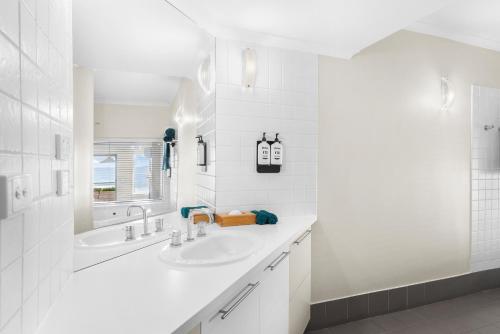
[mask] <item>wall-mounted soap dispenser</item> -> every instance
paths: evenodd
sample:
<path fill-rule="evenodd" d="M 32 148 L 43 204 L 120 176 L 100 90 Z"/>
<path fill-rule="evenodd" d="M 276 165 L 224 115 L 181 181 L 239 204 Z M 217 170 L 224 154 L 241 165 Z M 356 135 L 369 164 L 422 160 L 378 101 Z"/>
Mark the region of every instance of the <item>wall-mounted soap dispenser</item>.
<path fill-rule="evenodd" d="M 257 173 L 279 173 L 281 168 L 282 160 L 281 158 L 282 154 L 282 145 L 278 138 L 278 134 L 276 134 L 276 141 L 272 142 L 268 142 L 266 138 L 266 134 L 264 131 L 261 141 L 257 141 Z"/>
<path fill-rule="evenodd" d="M 206 169 L 207 163 L 207 149 L 206 142 L 204 142 L 202 136 L 200 135 L 194 138 L 198 139 L 197 144 L 197 165 L 201 167 L 205 167 Z"/>
<path fill-rule="evenodd" d="M 270 146 L 266 138 L 266 134 L 264 131 L 263 136 L 261 141 L 257 143 L 257 164 L 261 166 L 269 166 L 270 164 Z"/>
<path fill-rule="evenodd" d="M 280 133 L 276 133 L 276 136 L 274 141 L 271 145 L 271 165 L 277 165 L 281 166 L 282 164 L 283 146 L 281 142 L 278 137 Z"/>

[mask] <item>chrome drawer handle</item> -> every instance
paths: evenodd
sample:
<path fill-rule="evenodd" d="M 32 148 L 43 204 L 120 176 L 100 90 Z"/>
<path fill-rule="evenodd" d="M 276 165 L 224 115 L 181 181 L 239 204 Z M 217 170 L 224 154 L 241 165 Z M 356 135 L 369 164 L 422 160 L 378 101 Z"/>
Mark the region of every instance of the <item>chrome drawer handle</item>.
<path fill-rule="evenodd" d="M 310 229 L 308 230 L 300 237 L 295 241 L 294 242 L 295 245 L 299 245 L 310 233 L 311 235 L 312 230 Z"/>
<path fill-rule="evenodd" d="M 231 313 L 233 311 L 255 290 L 260 283 L 260 281 L 257 281 L 259 282 L 249 284 L 234 297 L 225 307 L 218 312 L 218 314 L 221 314 L 221 319 L 223 320 L 227 318 Z M 234 303 L 226 309 L 225 309 L 230 303 Z"/>
<path fill-rule="evenodd" d="M 286 252 L 281 253 L 279 257 L 274 260 L 271 264 L 266 267 L 265 270 L 269 269 L 272 271 L 288 256 L 290 252 L 284 251 Z"/>

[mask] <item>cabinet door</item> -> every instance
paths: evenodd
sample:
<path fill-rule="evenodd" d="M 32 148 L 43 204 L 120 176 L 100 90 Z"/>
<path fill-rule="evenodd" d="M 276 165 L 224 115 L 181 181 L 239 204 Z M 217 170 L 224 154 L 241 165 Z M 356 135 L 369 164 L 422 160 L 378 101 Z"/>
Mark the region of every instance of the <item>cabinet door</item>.
<path fill-rule="evenodd" d="M 311 276 L 307 275 L 306 279 L 302 283 L 291 298 L 290 301 L 290 327 L 289 334 L 303 334 L 309 321 L 310 317 L 311 286 Z"/>
<path fill-rule="evenodd" d="M 259 289 L 260 291 L 259 281 L 248 285 L 222 308 L 220 313 L 219 313 L 203 324 L 202 333 L 205 334 L 260 334 L 259 301 Z"/>
<path fill-rule="evenodd" d="M 260 294 L 260 307 L 261 329 L 261 334 L 288 334 L 289 318 L 289 251 L 283 253 L 264 271 L 265 277 L 262 283 Z"/>
<path fill-rule="evenodd" d="M 297 290 L 301 284 L 307 277 L 311 272 L 311 230 L 307 230 L 300 236 L 297 239 L 290 247 L 290 297 L 292 297 Z"/>
<path fill-rule="evenodd" d="M 290 247 L 290 313 L 289 317 L 290 334 L 302 334 L 308 323 L 310 318 L 311 284 L 311 230 L 309 229 L 302 234 Z"/>

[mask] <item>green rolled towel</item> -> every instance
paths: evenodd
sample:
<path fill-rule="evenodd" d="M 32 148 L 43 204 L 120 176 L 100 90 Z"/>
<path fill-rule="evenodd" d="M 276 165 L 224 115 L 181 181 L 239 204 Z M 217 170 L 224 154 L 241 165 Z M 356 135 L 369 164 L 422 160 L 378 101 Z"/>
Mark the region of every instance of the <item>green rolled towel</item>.
<path fill-rule="evenodd" d="M 278 217 L 274 214 L 265 210 L 262 210 L 259 212 L 265 216 L 267 220 L 266 223 L 269 224 L 276 224 L 278 221 Z"/>
<path fill-rule="evenodd" d="M 261 225 L 262 225 L 266 224 L 267 220 L 267 217 L 264 215 L 259 212 L 261 211 L 256 210 L 252 210 L 254 211 L 250 211 L 256 215 L 256 224 Z"/>
<path fill-rule="evenodd" d="M 193 207 L 182 207 L 180 211 L 183 218 L 188 218 L 189 216 L 189 212 L 194 209 L 198 209 L 207 208 L 207 206 L 195 206 Z"/>
<path fill-rule="evenodd" d="M 250 211 L 256 215 L 256 224 L 262 225 L 269 224 L 276 224 L 278 221 L 278 217 L 274 214 L 265 210 L 252 210 L 254 211 Z"/>

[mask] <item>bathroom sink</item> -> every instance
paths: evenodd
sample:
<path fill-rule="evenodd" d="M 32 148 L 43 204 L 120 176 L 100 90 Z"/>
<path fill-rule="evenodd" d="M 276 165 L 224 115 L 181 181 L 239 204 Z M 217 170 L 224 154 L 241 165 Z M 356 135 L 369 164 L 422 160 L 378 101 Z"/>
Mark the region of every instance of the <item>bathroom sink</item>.
<path fill-rule="evenodd" d="M 192 242 L 184 242 L 182 246 L 178 247 L 166 246 L 160 254 L 160 259 L 168 264 L 183 266 L 203 266 L 224 264 L 241 260 L 251 255 L 261 248 L 263 243 L 262 239 L 252 233 L 244 231 L 222 231 L 220 230 L 202 238 L 199 238 Z"/>
<path fill-rule="evenodd" d="M 143 230 L 143 225 L 142 221 L 126 224 L 134 226 L 136 233 L 136 239 L 128 241 L 125 241 L 125 225 L 121 225 L 97 229 L 77 235 L 75 237 L 75 247 L 80 248 L 103 248 L 116 247 L 150 242 L 162 238 L 167 238 L 168 234 L 167 231 L 156 233 L 146 237 L 140 237 Z M 148 223 L 150 231 L 154 231 L 154 227 L 151 221 Z"/>

